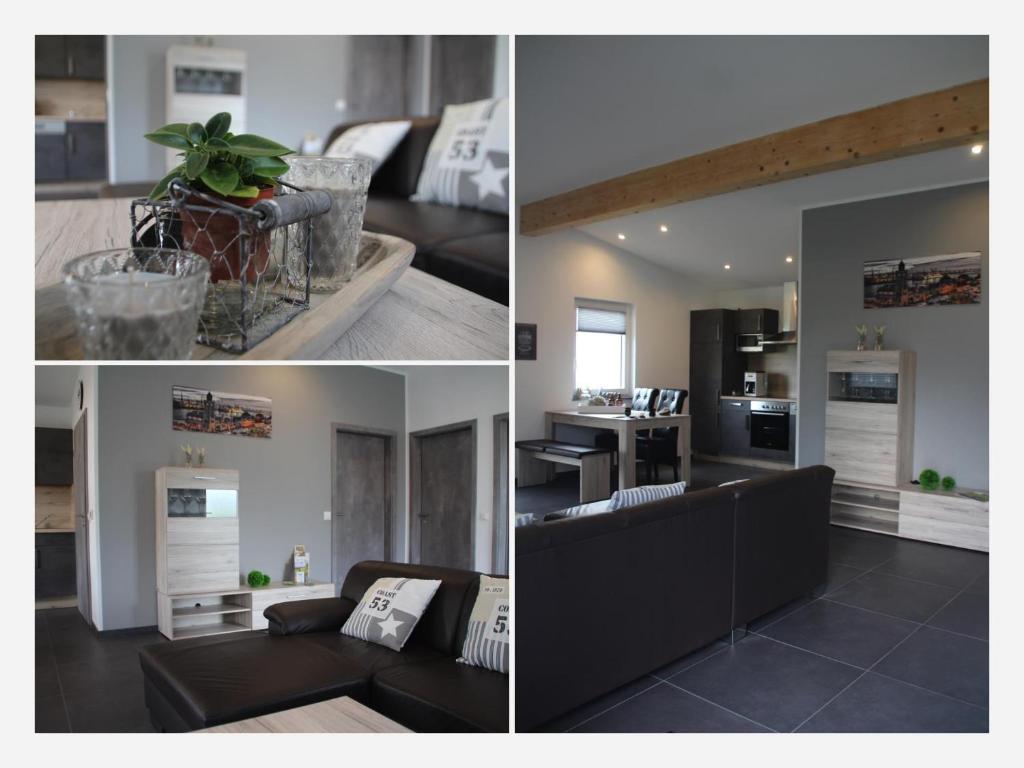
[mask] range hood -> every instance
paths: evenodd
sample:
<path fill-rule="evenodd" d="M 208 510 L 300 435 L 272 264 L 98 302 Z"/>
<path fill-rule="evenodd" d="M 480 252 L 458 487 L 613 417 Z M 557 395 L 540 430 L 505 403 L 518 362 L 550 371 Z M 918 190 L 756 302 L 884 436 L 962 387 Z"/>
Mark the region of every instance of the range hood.
<path fill-rule="evenodd" d="M 764 337 L 762 344 L 765 347 L 774 346 L 793 345 L 797 344 L 798 296 L 797 283 L 794 281 L 783 283 L 783 299 L 781 317 L 781 328 L 779 333 Z"/>

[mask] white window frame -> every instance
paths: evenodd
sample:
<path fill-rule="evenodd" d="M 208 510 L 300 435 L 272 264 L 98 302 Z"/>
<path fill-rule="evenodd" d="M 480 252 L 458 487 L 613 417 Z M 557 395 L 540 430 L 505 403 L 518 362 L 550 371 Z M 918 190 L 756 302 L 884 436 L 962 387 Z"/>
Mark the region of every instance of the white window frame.
<path fill-rule="evenodd" d="M 576 390 L 576 343 L 577 335 L 576 325 L 577 308 L 599 309 L 626 313 L 626 325 L 623 373 L 624 386 L 619 389 L 608 389 L 604 391 L 631 395 L 634 389 L 635 351 L 635 318 L 633 305 L 623 302 L 617 302 L 575 297 L 572 316 L 573 354 L 571 375 L 572 391 Z"/>

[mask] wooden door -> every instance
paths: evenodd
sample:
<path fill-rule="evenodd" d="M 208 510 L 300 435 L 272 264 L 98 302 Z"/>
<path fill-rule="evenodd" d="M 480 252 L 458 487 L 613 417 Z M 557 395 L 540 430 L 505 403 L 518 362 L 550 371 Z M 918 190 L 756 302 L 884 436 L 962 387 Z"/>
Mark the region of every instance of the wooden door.
<path fill-rule="evenodd" d="M 364 560 L 393 560 L 392 536 L 393 502 L 395 491 L 395 434 L 388 432 L 376 432 L 354 427 L 334 425 L 332 517 L 332 570 L 334 583 L 341 586 L 352 565 Z"/>
<path fill-rule="evenodd" d="M 476 419 L 413 433 L 410 437 L 410 548 L 412 563 L 472 569 L 475 562 L 475 540 L 474 533 L 476 486 Z"/>
<path fill-rule="evenodd" d="M 75 525 L 75 558 L 77 603 L 80 613 L 90 625 L 92 625 L 90 567 L 89 552 L 88 500 L 88 477 L 87 473 L 88 461 L 87 447 L 88 425 L 88 411 L 84 411 L 73 429 L 72 467 L 73 485 L 72 491 Z"/>
<path fill-rule="evenodd" d="M 495 574 L 507 575 L 509 558 L 509 487 L 508 483 L 509 471 L 509 415 L 505 413 L 494 417 L 494 486 L 492 552 L 491 572 Z"/>

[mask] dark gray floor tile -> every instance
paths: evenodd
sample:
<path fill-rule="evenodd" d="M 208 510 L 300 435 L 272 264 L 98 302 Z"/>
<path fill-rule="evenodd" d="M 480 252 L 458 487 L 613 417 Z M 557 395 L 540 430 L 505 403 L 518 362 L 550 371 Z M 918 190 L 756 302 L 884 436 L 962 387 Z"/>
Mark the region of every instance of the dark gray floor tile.
<path fill-rule="evenodd" d="M 897 540 L 891 537 L 876 535 L 859 535 L 861 532 L 853 532 L 833 526 L 831 530 L 829 559 L 831 563 L 867 570 L 877 567 L 894 556 L 897 550 Z"/>
<path fill-rule="evenodd" d="M 818 732 L 831 733 L 848 732 L 869 733 L 892 732 L 915 733 L 961 732 L 988 732 L 988 714 L 985 710 L 918 688 L 871 673 L 867 673 L 802 727 L 799 732 Z"/>
<path fill-rule="evenodd" d="M 143 680 L 140 663 L 137 656 L 119 656 L 99 657 L 88 661 L 58 664 L 57 671 L 65 695 L 75 695 L 88 692 L 102 693 L 136 687 L 142 690 Z"/>
<path fill-rule="evenodd" d="M 755 636 L 749 636 L 730 648 L 700 664 L 674 677 L 672 683 L 775 730 L 788 731 L 796 727 L 860 674 L 858 669 Z"/>
<path fill-rule="evenodd" d="M 864 570 L 837 563 L 830 563 L 829 567 L 828 580 L 825 589 L 826 594 L 848 583 L 863 574 Z"/>
<path fill-rule="evenodd" d="M 901 680 L 984 707 L 988 706 L 989 647 L 987 642 L 945 632 L 925 626 L 921 628 L 880 663 L 874 671 Z"/>
<path fill-rule="evenodd" d="M 35 733 L 65 733 L 69 731 L 69 725 L 62 698 L 58 696 L 43 698 L 37 696 L 35 700 Z"/>
<path fill-rule="evenodd" d="M 138 690 L 130 689 L 117 692 L 87 693 L 64 697 L 72 732 L 81 733 L 108 732 L 152 732 L 152 728 L 145 705 L 141 685 Z"/>
<path fill-rule="evenodd" d="M 61 688 L 55 664 L 51 661 L 49 664 L 37 665 L 35 669 L 35 694 L 37 698 L 49 698 L 61 695 Z"/>
<path fill-rule="evenodd" d="M 728 643 L 721 641 L 714 641 L 714 642 L 663 667 L 652 673 L 652 676 L 662 679 L 667 679 L 680 672 L 706 659 L 712 655 L 728 647 Z"/>
<path fill-rule="evenodd" d="M 969 585 L 966 591 L 971 594 L 978 594 L 989 595 L 989 575 L 987 563 L 986 566 L 982 574 L 973 582 Z"/>
<path fill-rule="evenodd" d="M 908 540 L 900 540 L 898 551 L 892 559 L 879 567 L 879 572 L 891 574 L 961 589 L 975 581 L 987 568 L 988 556 L 982 553 Z"/>
<path fill-rule="evenodd" d="M 919 625 L 911 622 L 824 600 L 819 600 L 764 630 L 763 634 L 794 646 L 864 668 L 869 667 L 915 630 Z"/>
<path fill-rule="evenodd" d="M 582 724 L 573 732 L 609 733 L 664 732 L 695 733 L 720 732 L 764 732 L 769 730 L 670 685 L 663 683 Z"/>
<path fill-rule="evenodd" d="M 800 610 L 813 602 L 815 598 L 811 596 L 805 596 L 791 602 L 775 610 L 761 616 L 750 622 L 748 627 L 751 631 L 758 632 L 785 617 Z"/>
<path fill-rule="evenodd" d="M 987 640 L 989 636 L 989 596 L 985 594 L 977 594 L 965 592 L 957 597 L 928 622 L 929 625 Z"/>
<path fill-rule="evenodd" d="M 653 686 L 657 685 L 660 681 L 648 676 L 644 676 L 586 704 L 541 726 L 537 731 L 546 732 L 561 732 L 570 730 L 587 720 L 594 717 Z"/>
<path fill-rule="evenodd" d="M 957 593 L 956 589 L 875 572 L 869 572 L 847 584 L 829 595 L 827 599 L 918 622 L 926 621 Z"/>

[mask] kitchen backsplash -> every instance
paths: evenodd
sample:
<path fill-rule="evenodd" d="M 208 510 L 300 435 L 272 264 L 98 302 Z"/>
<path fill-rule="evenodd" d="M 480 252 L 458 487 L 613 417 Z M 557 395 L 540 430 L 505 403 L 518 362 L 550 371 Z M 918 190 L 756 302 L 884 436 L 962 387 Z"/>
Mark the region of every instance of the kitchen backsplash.
<path fill-rule="evenodd" d="M 767 375 L 768 397 L 797 397 L 797 344 L 785 346 L 778 351 L 757 353 L 751 353 L 747 355 L 747 371 L 764 371 Z"/>

